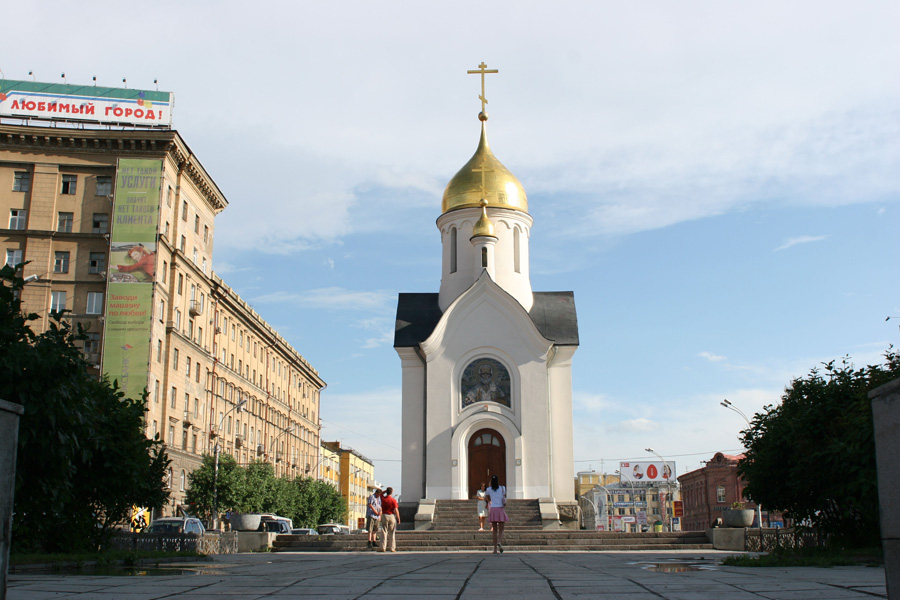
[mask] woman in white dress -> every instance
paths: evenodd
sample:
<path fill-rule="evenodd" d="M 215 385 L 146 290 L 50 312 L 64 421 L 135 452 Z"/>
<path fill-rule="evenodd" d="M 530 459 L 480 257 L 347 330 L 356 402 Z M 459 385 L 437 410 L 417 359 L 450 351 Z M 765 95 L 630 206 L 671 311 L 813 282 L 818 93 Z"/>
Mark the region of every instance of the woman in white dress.
<path fill-rule="evenodd" d="M 479 520 L 479 525 L 480 527 L 478 531 L 484 531 L 485 520 L 488 514 L 485 492 L 486 488 L 486 484 L 482 482 L 481 487 L 476 493 L 477 501 L 477 513 Z"/>

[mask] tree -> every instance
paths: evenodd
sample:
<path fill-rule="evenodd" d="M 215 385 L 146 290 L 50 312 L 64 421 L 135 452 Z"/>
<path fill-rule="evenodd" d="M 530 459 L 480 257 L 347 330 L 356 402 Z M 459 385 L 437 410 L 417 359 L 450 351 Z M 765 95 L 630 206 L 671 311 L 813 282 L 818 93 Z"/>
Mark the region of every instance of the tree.
<path fill-rule="evenodd" d="M 838 364 L 833 361 L 823 364 L 823 370 L 813 369 L 806 377 L 793 380 L 786 389 L 779 406 L 768 405 L 755 416 L 750 427 L 744 431 L 743 442 L 747 452 L 737 467 L 746 484 L 745 494 L 748 498 L 773 510 L 780 510 L 797 522 L 807 522 L 842 545 L 856 546 L 877 543 L 879 536 L 879 516 L 874 434 L 868 391 L 900 376 L 900 355 L 891 347 L 885 354 L 885 364 L 855 369 L 847 356 Z"/>
<path fill-rule="evenodd" d="M 25 282 L 16 275 L 18 268 L 0 268 L 0 398 L 24 405 L 25 411 L 19 423 L 14 520 L 12 540 L 16 551 L 65 551 L 95 549 L 102 544 L 112 526 L 125 520 L 132 504 L 159 508 L 169 496 L 162 481 L 169 462 L 159 441 L 144 437 L 144 399 L 128 399 L 112 382 L 92 377 L 77 344 L 86 337 L 80 327 L 74 331 L 60 313 L 51 313 L 48 331 L 36 335 L 28 324 L 39 317 L 35 314 L 22 314 L 19 296 Z"/>
<path fill-rule="evenodd" d="M 346 514 L 346 507 L 343 499 L 334 487 L 326 483 L 309 478 L 276 478 L 272 465 L 264 461 L 255 461 L 244 467 L 239 467 L 231 455 L 221 454 L 218 481 L 219 512 L 267 512 L 290 518 L 296 526 L 314 527 L 324 522 L 342 522 Z M 214 480 L 213 476 L 214 458 L 208 454 L 200 467 L 189 474 L 187 496 L 188 503 L 195 506 L 198 513 L 208 520 L 212 513 Z"/>

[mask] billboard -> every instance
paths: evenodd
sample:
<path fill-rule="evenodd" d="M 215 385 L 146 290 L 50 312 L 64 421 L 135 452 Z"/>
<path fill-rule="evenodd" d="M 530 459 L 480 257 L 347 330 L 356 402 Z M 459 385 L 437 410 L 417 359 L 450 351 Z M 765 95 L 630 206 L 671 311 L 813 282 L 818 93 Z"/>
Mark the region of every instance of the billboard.
<path fill-rule="evenodd" d="M 0 116 L 30 119 L 57 120 L 152 127 L 171 127 L 174 96 L 171 92 L 63 84 L 55 84 L 32 81 L 0 79 Z"/>
<path fill-rule="evenodd" d="M 638 482 L 643 483 L 665 483 L 669 481 L 674 481 L 673 472 L 675 468 L 675 463 L 671 462 L 664 463 L 660 461 L 620 462 L 620 472 L 622 481 Z"/>
<path fill-rule="evenodd" d="M 161 190 L 162 159 L 118 159 L 111 234 L 102 368 L 111 380 L 116 380 L 127 397 L 137 398 L 147 384 L 151 347 L 151 316 L 156 264 L 156 247 Z"/>

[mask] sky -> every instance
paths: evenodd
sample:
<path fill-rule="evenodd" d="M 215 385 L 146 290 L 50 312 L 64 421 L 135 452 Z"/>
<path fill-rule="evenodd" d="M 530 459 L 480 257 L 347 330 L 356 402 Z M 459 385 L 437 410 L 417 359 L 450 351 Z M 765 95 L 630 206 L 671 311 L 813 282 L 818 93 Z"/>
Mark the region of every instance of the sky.
<path fill-rule="evenodd" d="M 491 149 L 525 186 L 534 223 L 530 240 L 532 286 L 537 291 L 574 290 L 581 342 L 573 364 L 575 470 L 615 471 L 620 460 L 652 460 L 648 446 L 676 465 L 677 475 L 698 468 L 716 452 L 739 453 L 743 417 L 719 405 L 725 397 L 749 416 L 778 401 L 786 386 L 822 363 L 849 355 L 857 366 L 876 363 L 900 334 L 900 297 L 897 273 L 900 178 L 900 4 L 890 1 L 622 2 L 411 2 L 206 2 L 161 0 L 153 3 L 21 1 L 3 7 L 7 27 L 0 64 L 3 77 L 79 83 L 157 89 L 175 92 L 174 124 L 230 203 L 215 224 L 213 268 L 311 363 L 329 385 L 322 395 L 322 440 L 338 440 L 374 460 L 377 482 L 400 488 L 400 361 L 391 345 L 398 292 L 437 292 L 441 247 L 436 225 L 443 188 L 478 145 L 480 80 L 465 73 L 483 61 L 500 72 L 486 78 Z"/>

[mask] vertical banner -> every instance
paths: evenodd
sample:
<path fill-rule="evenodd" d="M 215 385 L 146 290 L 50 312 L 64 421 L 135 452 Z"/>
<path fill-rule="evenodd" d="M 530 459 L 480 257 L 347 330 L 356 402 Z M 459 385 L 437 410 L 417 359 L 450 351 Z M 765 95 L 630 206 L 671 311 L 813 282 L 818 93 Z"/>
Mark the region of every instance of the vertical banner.
<path fill-rule="evenodd" d="M 156 253 L 162 172 L 162 161 L 155 159 L 118 159 L 111 233 L 103 359 L 103 371 L 112 380 L 116 380 L 127 397 L 137 398 L 147 385 L 151 347 L 151 326 L 153 293 L 156 268 Z"/>

